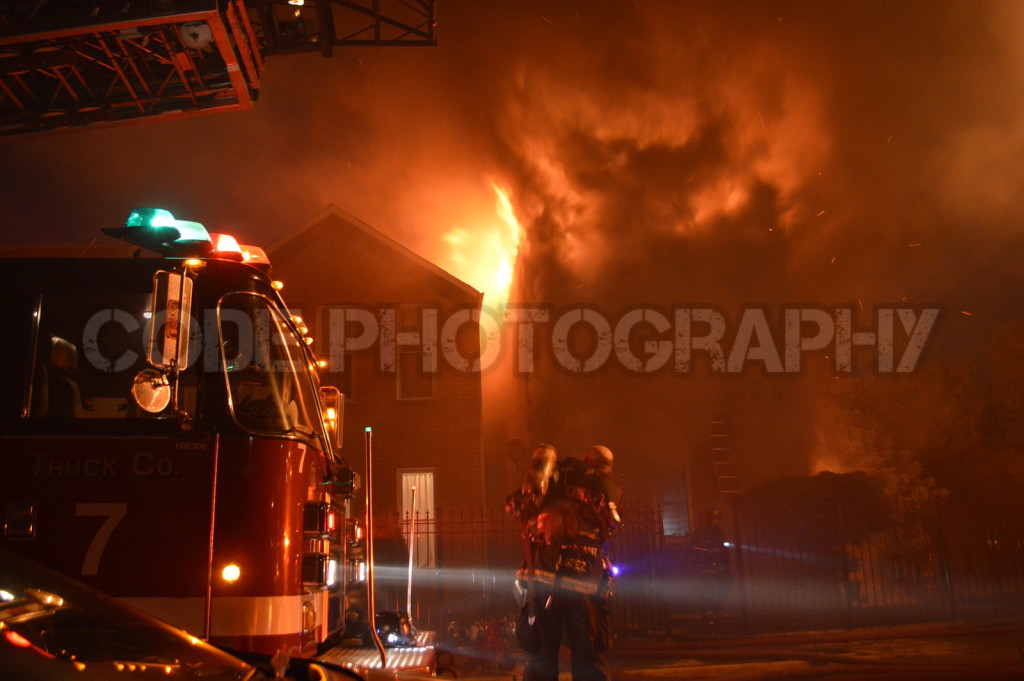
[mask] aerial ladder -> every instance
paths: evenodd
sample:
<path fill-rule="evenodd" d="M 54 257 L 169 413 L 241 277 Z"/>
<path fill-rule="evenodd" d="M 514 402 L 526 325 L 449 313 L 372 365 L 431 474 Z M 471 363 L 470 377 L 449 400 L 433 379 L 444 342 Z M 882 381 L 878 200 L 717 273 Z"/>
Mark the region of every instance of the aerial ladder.
<path fill-rule="evenodd" d="M 143 120 L 170 118 L 251 108 L 258 96 L 266 58 L 317 51 L 329 58 L 338 46 L 435 45 L 435 0 L 11 0 L 0 4 L 0 138 Z"/>

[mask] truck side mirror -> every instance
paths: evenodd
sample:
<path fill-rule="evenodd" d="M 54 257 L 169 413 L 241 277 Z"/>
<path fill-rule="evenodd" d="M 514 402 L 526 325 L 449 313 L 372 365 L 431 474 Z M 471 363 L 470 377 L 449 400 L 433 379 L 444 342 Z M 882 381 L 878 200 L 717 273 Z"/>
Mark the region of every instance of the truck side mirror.
<path fill-rule="evenodd" d="M 320 390 L 323 409 L 323 420 L 330 440 L 335 448 L 340 449 L 343 445 L 344 395 L 334 386 L 322 386 Z"/>
<path fill-rule="evenodd" d="M 158 413 L 164 410 L 170 402 L 171 394 L 171 388 L 165 374 L 152 368 L 147 368 L 138 373 L 133 382 L 131 393 L 137 405 L 146 412 Z"/>
<path fill-rule="evenodd" d="M 150 331 L 147 350 L 147 359 L 152 366 L 162 369 L 182 369 L 186 367 L 188 359 L 191 310 L 192 280 L 184 274 L 166 271 L 158 271 L 154 277 L 154 289 Z"/>

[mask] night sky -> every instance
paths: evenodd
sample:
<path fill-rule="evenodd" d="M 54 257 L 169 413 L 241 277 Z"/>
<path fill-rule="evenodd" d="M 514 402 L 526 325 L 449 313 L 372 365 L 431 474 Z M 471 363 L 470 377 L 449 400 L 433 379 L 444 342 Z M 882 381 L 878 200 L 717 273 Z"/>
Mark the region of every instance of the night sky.
<path fill-rule="evenodd" d="M 854 306 L 859 310 L 900 303 L 943 308 L 925 358 L 969 355 L 994 327 L 1021 317 L 1024 161 L 1024 5 L 1014 2 L 683 2 L 640 0 L 505 3 L 438 0 L 437 47 L 338 49 L 330 60 L 316 54 L 268 59 L 259 100 L 251 111 L 0 141 L 2 245 L 92 241 L 100 227 L 120 224 L 133 206 L 152 205 L 268 245 L 333 203 L 482 290 L 488 286 L 468 263 L 491 263 L 488 237 L 496 228 L 494 183 L 507 191 L 521 228 L 518 300 L 556 310 L 586 304 L 615 317 L 630 308 L 716 307 L 733 321 L 746 306 L 762 306 L 773 316 L 786 305 Z M 699 368 L 687 375 L 631 376 L 619 367 L 586 378 L 559 371 L 531 379 L 522 418 L 488 442 L 550 440 L 569 454 L 600 440 L 618 451 L 626 481 L 662 477 L 668 487 L 681 480 L 684 458 L 705 444 L 709 412 L 727 407 L 752 479 L 806 471 L 821 447 L 813 415 L 830 372 L 768 377 L 756 365 L 741 376 L 714 377 Z"/>

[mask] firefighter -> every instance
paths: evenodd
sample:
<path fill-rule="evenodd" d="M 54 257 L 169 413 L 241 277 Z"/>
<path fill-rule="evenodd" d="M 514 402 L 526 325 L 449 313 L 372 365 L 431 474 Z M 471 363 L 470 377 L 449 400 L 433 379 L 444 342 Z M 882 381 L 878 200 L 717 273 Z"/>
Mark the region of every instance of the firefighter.
<path fill-rule="evenodd" d="M 608 601 L 611 594 L 612 567 L 607 552 L 608 541 L 621 522 L 619 511 L 621 493 L 610 479 L 614 455 L 607 447 L 596 445 L 588 450 L 582 459 L 569 458 L 554 465 L 548 477 L 537 484 L 529 484 L 532 495 L 520 490 L 509 496 L 508 508 L 523 521 L 526 554 L 518 582 L 527 586 L 520 627 L 528 630 L 516 634 L 528 657 L 523 681 L 556 681 L 558 677 L 558 656 L 564 629 L 570 650 L 573 681 L 607 681 L 609 670 L 602 653 L 610 648 L 611 638 Z M 532 462 L 540 463 L 554 451 L 535 451 Z M 535 495 L 541 488 L 545 490 L 539 504 Z M 544 467 L 532 467 L 531 472 L 544 471 Z"/>
<path fill-rule="evenodd" d="M 80 390 L 76 380 L 78 351 L 74 343 L 54 335 L 50 340 L 51 346 L 49 351 L 48 408 L 45 415 L 52 419 L 67 419 L 78 418 L 83 415 L 83 404 Z"/>

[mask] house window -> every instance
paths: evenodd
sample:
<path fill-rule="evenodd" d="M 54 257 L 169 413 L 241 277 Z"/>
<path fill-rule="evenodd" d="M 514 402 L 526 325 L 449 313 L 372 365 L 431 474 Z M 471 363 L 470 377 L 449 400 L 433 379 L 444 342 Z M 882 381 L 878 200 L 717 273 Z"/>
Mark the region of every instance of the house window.
<path fill-rule="evenodd" d="M 414 305 L 403 305 L 398 307 L 396 320 L 397 356 L 397 399 L 430 399 L 434 397 L 434 377 L 436 366 L 436 348 L 432 340 L 436 335 L 436 310 L 424 309 Z"/>
<path fill-rule="evenodd" d="M 406 539 L 406 546 L 409 546 L 410 532 L 413 538 L 413 566 L 418 567 L 436 567 L 436 520 L 434 516 L 434 468 L 430 469 L 398 469 L 398 476 L 400 508 L 403 534 Z"/>

